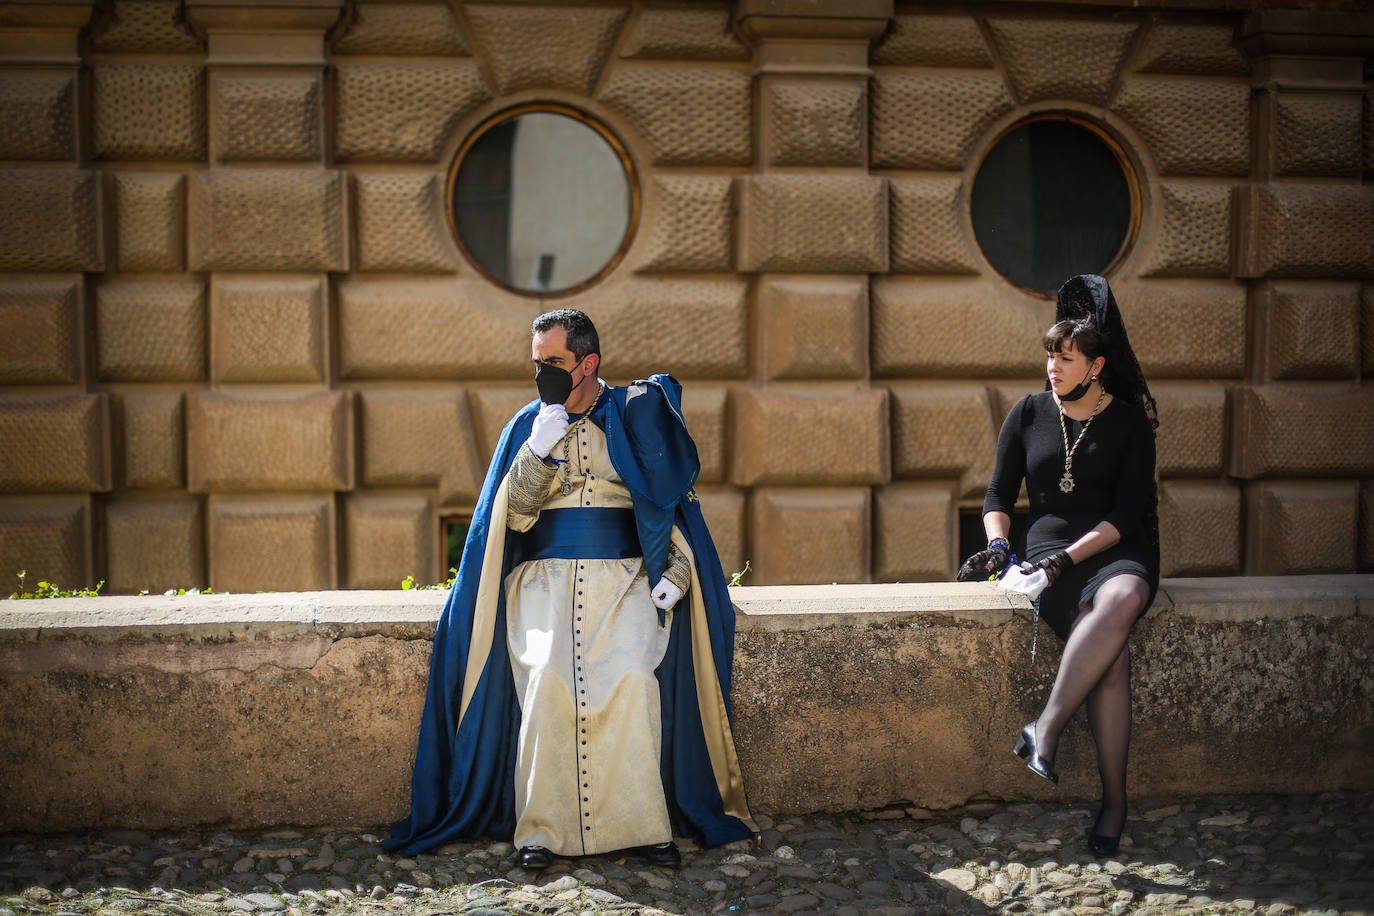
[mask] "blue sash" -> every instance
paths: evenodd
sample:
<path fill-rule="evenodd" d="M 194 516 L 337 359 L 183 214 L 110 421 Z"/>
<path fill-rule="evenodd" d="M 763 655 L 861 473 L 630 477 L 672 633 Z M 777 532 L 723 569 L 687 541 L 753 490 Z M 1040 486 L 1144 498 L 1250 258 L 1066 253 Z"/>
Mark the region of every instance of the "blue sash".
<path fill-rule="evenodd" d="M 535 524 L 522 538 L 520 560 L 525 561 L 553 558 L 578 559 L 612 559 L 642 556 L 633 509 L 599 508 L 568 508 L 542 511 Z"/>

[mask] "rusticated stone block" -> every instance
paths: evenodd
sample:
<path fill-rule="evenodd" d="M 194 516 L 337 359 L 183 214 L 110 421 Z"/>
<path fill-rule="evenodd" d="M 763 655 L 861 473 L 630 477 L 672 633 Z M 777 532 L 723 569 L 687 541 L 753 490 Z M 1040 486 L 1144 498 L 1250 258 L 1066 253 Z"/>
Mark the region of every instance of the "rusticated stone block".
<path fill-rule="evenodd" d="M 1361 315 L 1360 319 L 1361 337 L 1361 355 L 1362 373 L 1366 376 L 1374 375 L 1374 283 L 1366 283 L 1362 285 L 1361 296 Z"/>
<path fill-rule="evenodd" d="M 1246 76 L 1249 72 L 1248 60 L 1234 41 L 1234 26 L 1230 24 L 1170 23 L 1166 22 L 1153 25 L 1146 34 L 1138 54 L 1140 72 L 1222 76 Z"/>
<path fill-rule="evenodd" d="M 778 166 L 864 166 L 867 160 L 867 102 L 864 81 L 821 80 L 767 80 L 762 84 L 764 145 L 768 164 Z"/>
<path fill-rule="evenodd" d="M 682 412 L 687 428 L 695 443 L 701 467 L 697 481 L 708 484 L 722 482 L 725 477 L 726 415 L 728 391 L 725 387 L 688 384 L 684 387 L 682 397 Z"/>
<path fill-rule="evenodd" d="M 873 505 L 874 518 L 873 579 L 879 582 L 938 581 L 952 579 L 959 561 L 955 554 L 956 536 L 956 516 L 952 494 L 948 485 L 940 483 L 898 483 L 879 488 L 875 491 Z"/>
<path fill-rule="evenodd" d="M 0 594 L 7 595 L 19 589 L 33 593 L 39 581 L 48 581 L 65 588 L 93 585 L 92 576 L 90 500 L 89 496 L 62 496 L 47 498 L 23 497 L 0 499 Z M 22 571 L 27 573 L 21 582 L 17 574 Z"/>
<path fill-rule="evenodd" d="M 1165 577 L 1239 575 L 1242 560 L 1241 515 L 1241 490 L 1225 481 L 1193 481 L 1165 481 L 1160 486 L 1159 496 L 1161 571 Z"/>
<path fill-rule="evenodd" d="M 92 39 L 92 50 L 106 52 L 197 52 L 203 50 L 203 46 L 182 20 L 182 4 L 176 0 L 116 0 L 111 4 L 112 14 Z"/>
<path fill-rule="evenodd" d="M 929 280 L 909 278 L 881 278 L 872 283 L 872 373 L 879 377 L 954 377 L 1023 376 L 1043 369 L 1042 333 L 1053 323 L 1054 304 L 1018 293 L 1003 283 L 984 280 Z"/>
<path fill-rule="evenodd" d="M 581 94 L 590 94 L 605 63 L 628 12 L 626 8 L 580 5 L 573 7 L 538 5 L 507 6 L 483 3 L 466 5 L 467 20 L 473 32 L 474 45 L 486 62 L 497 95 L 528 89 L 562 89 Z"/>
<path fill-rule="evenodd" d="M 239 393 L 196 391 L 187 394 L 187 456 L 189 489 L 195 492 L 286 490 L 350 490 L 354 484 L 354 459 L 352 393 L 343 391 L 317 391 L 305 393 Z"/>
<path fill-rule="evenodd" d="M 701 280 L 675 279 L 637 279 L 624 285 L 618 293 L 601 294 L 594 289 L 583 294 L 587 302 L 574 306 L 583 308 L 594 317 L 601 339 L 605 372 L 617 378 L 646 376 L 655 372 L 668 372 L 683 379 L 721 379 L 744 378 L 748 371 L 749 349 L 748 283 L 737 279 Z M 669 316 L 676 326 L 692 329 L 690 333 L 665 334 L 657 320 L 646 320 L 646 316 Z"/>
<path fill-rule="evenodd" d="M 94 155 L 99 159 L 199 161 L 206 157 L 206 117 L 204 69 L 200 63 L 96 63 L 92 69 L 93 119 L 92 142 Z"/>
<path fill-rule="evenodd" d="M 189 185 L 189 259 L 192 270 L 338 271 L 348 268 L 345 177 L 342 172 L 313 170 L 214 170 L 191 173 Z"/>
<path fill-rule="evenodd" d="M 1004 382 L 990 386 L 994 416 L 994 427 L 1000 431 L 1007 415 L 1018 402 L 1027 396 L 1046 391 L 1045 381 L 1041 378 Z"/>
<path fill-rule="evenodd" d="M 136 173 L 120 172 L 113 176 L 113 185 L 118 269 L 124 272 L 180 272 L 184 267 L 184 245 L 185 225 L 184 210 L 185 176 L 177 173 Z"/>
<path fill-rule="evenodd" d="M 1226 404 L 1226 390 L 1224 386 L 1198 382 L 1179 382 L 1155 382 L 1150 388 L 1157 402 L 1160 426 L 1156 431 L 1157 468 L 1160 477 L 1217 477 L 1223 472 L 1227 432 L 1225 412 Z"/>
<path fill-rule="evenodd" d="M 937 169 L 963 169 L 974 145 L 1000 117 L 1012 109 L 1015 103 L 998 73 L 880 72 L 872 82 L 872 158 L 874 167 Z"/>
<path fill-rule="evenodd" d="M 702 511 L 715 546 L 723 572 L 727 580 L 736 573 L 743 571 L 746 562 L 750 562 L 745 545 L 746 498 L 744 492 L 735 488 L 719 486 L 697 486 L 696 491 Z M 754 584 L 753 572 L 743 575 L 741 584 Z"/>
<path fill-rule="evenodd" d="M 973 274 L 978 273 L 962 230 L 961 177 L 927 177 L 891 180 L 891 270 L 895 273 Z"/>
<path fill-rule="evenodd" d="M 924 382 L 891 385 L 892 469 L 894 478 L 959 478 L 959 496 L 969 496 L 985 490 L 992 474 L 998 425 L 994 424 L 989 394 L 986 386 L 964 383 Z"/>
<path fill-rule="evenodd" d="M 211 294 L 213 322 L 212 345 L 212 367 L 216 382 L 321 382 L 327 380 L 326 341 L 326 286 L 323 277 L 235 277 L 222 275 L 214 277 Z"/>
<path fill-rule="evenodd" d="M 336 66 L 336 156 L 339 161 L 434 162 L 459 121 L 491 97 L 476 64 L 470 61 L 379 62 L 340 61 Z"/>
<path fill-rule="evenodd" d="M 485 470 L 484 456 L 479 456 L 476 431 L 463 388 L 427 388 L 407 390 L 393 389 L 362 392 L 361 397 L 362 484 L 369 487 L 433 487 L 439 504 L 475 504 Z"/>
<path fill-rule="evenodd" d="M 1268 147 L 1273 173 L 1277 175 L 1302 176 L 1358 177 L 1362 170 L 1363 137 L 1361 126 L 1363 99 L 1361 93 L 1325 93 L 1284 90 L 1274 92 L 1270 101 L 1272 108 L 1271 134 Z"/>
<path fill-rule="evenodd" d="M 204 285 L 200 280 L 118 280 L 105 282 L 97 290 L 96 307 L 97 363 L 98 378 L 105 381 L 196 381 L 206 378 L 206 306 Z"/>
<path fill-rule="evenodd" d="M 175 588 L 203 588 L 207 583 L 205 573 L 205 511 L 200 499 L 178 496 L 164 499 L 120 499 L 107 504 L 104 511 L 107 579 L 108 592 L 112 594 L 136 594 L 141 591 L 156 593 Z"/>
<path fill-rule="evenodd" d="M 870 560 L 870 491 L 866 488 L 764 488 L 754 492 L 751 509 L 750 537 L 755 573 L 747 582 L 756 585 L 781 585 L 864 582 L 869 580 Z"/>
<path fill-rule="evenodd" d="M 80 381 L 84 332 L 81 324 L 82 280 L 81 276 L 32 277 L 0 277 L 0 346 L 0 384 L 68 384 Z"/>
<path fill-rule="evenodd" d="M 621 58 L 747 61 L 751 58 L 749 50 L 731 28 L 731 6 L 727 3 L 696 2 L 689 9 L 647 8 L 640 10 L 620 47 Z"/>
<path fill-rule="evenodd" d="M 1356 570 L 1358 539 L 1359 482 L 1343 481 L 1266 482 L 1252 485 L 1246 499 L 1246 530 L 1248 534 L 1246 572 L 1251 575 L 1289 575 L 1331 573 L 1352 573 Z"/>
<path fill-rule="evenodd" d="M 110 424 L 108 397 L 102 394 L 77 394 L 73 395 L 0 395 L 0 473 L 0 493 L 75 492 L 105 491 L 111 489 Z"/>
<path fill-rule="evenodd" d="M 105 268 L 101 241 L 102 209 L 101 183 L 96 173 L 91 171 L 14 169 L 0 171 L 0 200 L 6 203 L 0 211 L 0 272 L 42 271 L 99 271 Z"/>
<path fill-rule="evenodd" d="M 180 392 L 123 392 L 115 396 L 118 446 L 122 460 L 123 487 L 127 489 L 179 489 L 185 485 L 185 423 L 184 394 Z M 203 583 L 203 577 L 195 580 L 197 584 Z"/>
<path fill-rule="evenodd" d="M 343 35 L 333 43 L 333 53 L 348 55 L 419 56 L 449 57 L 469 56 L 471 52 L 448 5 L 444 3 L 381 3 L 363 2 L 357 4 L 352 21 Z"/>
<path fill-rule="evenodd" d="M 768 272 L 859 273 L 888 271 L 888 181 L 868 175 L 770 174 L 741 177 L 739 260 L 740 270 Z"/>
<path fill-rule="evenodd" d="M 823 279 L 801 278 L 767 280 L 758 290 L 764 378 L 771 379 L 863 378 L 868 370 L 868 284 L 865 278 L 836 277 Z"/>
<path fill-rule="evenodd" d="M 1064 98 L 1105 105 L 1112 85 L 1138 28 L 1134 22 L 1125 21 L 1052 20 L 1006 18 L 990 18 L 987 24 L 998 55 L 1001 59 L 1018 100 L 1023 103 L 1050 98 Z"/>
<path fill-rule="evenodd" d="M 347 588 L 394 589 L 408 576 L 414 576 L 418 582 L 428 583 L 436 581 L 435 521 L 430 500 L 424 497 L 368 493 L 349 494 L 343 501 L 344 559 L 343 585 Z"/>
<path fill-rule="evenodd" d="M 871 62 L 875 65 L 945 67 L 954 68 L 988 68 L 993 66 L 993 61 L 975 19 L 970 16 L 942 15 L 900 14 L 894 17 L 892 29 L 872 52 Z"/>
<path fill-rule="evenodd" d="M 1256 365 L 1261 378 L 1272 380 L 1320 379 L 1358 379 L 1360 372 L 1360 286 L 1354 283 L 1308 283 L 1288 281 L 1263 284 L 1255 290 L 1256 334 Z"/>
<path fill-rule="evenodd" d="M 211 496 L 209 502 L 209 545 L 210 585 L 214 590 L 231 592 L 328 590 L 337 586 L 334 500 L 330 495 L 265 498 Z"/>
<path fill-rule="evenodd" d="M 1208 79 L 1183 80 L 1172 77 L 1134 77 L 1123 80 L 1112 109 L 1134 125 L 1144 139 L 1162 175 L 1248 176 L 1250 167 L 1250 88 L 1245 82 Z"/>
<path fill-rule="evenodd" d="M 1358 567 L 1360 571 L 1367 572 L 1374 568 L 1374 480 L 1365 480 L 1360 482 L 1359 496 L 1360 500 L 1359 513 L 1359 542 Z"/>
<path fill-rule="evenodd" d="M 482 458 L 484 472 L 495 452 L 505 425 L 518 411 L 538 397 L 532 378 L 527 384 L 506 386 L 484 386 L 473 390 L 472 395 L 477 416 L 476 429 L 480 435 L 479 454 Z"/>
<path fill-rule="evenodd" d="M 1374 274 L 1374 201 L 1374 187 L 1348 184 L 1267 183 L 1239 188 L 1238 226 L 1239 232 L 1237 275 L 1244 277 L 1308 277 L 1326 279 L 1369 277 Z"/>
<path fill-rule="evenodd" d="M 495 292 L 488 286 L 462 281 L 400 281 L 351 279 L 338 284 L 339 374 L 344 379 L 435 379 L 532 377 L 529 365 L 529 326 L 542 309 L 526 298 Z"/>
<path fill-rule="evenodd" d="M 320 73 L 284 72 L 265 75 L 248 73 L 220 72 L 211 79 L 210 89 L 213 100 L 213 157 L 220 162 L 275 160 L 302 161 L 320 160 L 323 153 L 323 81 Z"/>
<path fill-rule="evenodd" d="M 358 271 L 453 272 L 458 266 L 459 256 L 447 225 L 443 201 L 443 185 L 440 176 L 432 173 L 404 174 L 356 174 Z"/>
<path fill-rule="evenodd" d="M 1137 282 L 1112 283 L 1129 334 L 1132 346 L 1148 379 L 1165 378 L 1238 378 L 1244 375 L 1246 363 L 1246 289 L 1239 283 L 1201 283 L 1195 284 Z"/>
<path fill-rule="evenodd" d="M 1278 477 L 1359 477 L 1374 474 L 1374 388 L 1267 385 L 1234 389 L 1232 407 L 1231 475 L 1239 478 Z"/>
<path fill-rule="evenodd" d="M 75 70 L 13 70 L 0 71 L 0 160 L 57 161 L 73 161 L 78 157 L 76 123 L 77 74 Z"/>
<path fill-rule="evenodd" d="M 622 114 L 647 142 L 652 162 L 659 165 L 748 165 L 752 160 L 752 77 L 748 73 L 732 69 L 689 66 L 622 65 L 615 68 L 599 92 L 598 99 Z"/>
<path fill-rule="evenodd" d="M 648 190 L 654 202 L 648 236 L 638 270 L 645 272 L 728 272 L 731 268 L 732 188 L 730 178 L 725 176 L 655 176 Z"/>
<path fill-rule="evenodd" d="M 870 484 L 887 482 L 891 473 L 887 390 L 876 389 L 828 390 L 811 388 L 804 390 L 743 390 L 736 392 L 732 482 L 740 485 L 797 484 Z"/>
<path fill-rule="evenodd" d="M 1364 101 L 1363 131 L 1364 169 L 1366 173 L 1374 172 L 1374 89 L 1365 92 Z"/>
<path fill-rule="evenodd" d="M 1153 235 L 1156 240 L 1143 276 L 1164 277 L 1227 277 L 1230 273 L 1232 190 L 1229 185 L 1214 185 L 1159 182 L 1156 186 L 1159 193 L 1160 212 Z"/>

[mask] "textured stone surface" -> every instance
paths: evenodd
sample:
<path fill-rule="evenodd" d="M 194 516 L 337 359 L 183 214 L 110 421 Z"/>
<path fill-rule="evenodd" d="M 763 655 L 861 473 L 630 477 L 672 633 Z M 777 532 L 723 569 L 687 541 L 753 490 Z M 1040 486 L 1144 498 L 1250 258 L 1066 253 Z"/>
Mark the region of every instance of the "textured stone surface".
<path fill-rule="evenodd" d="M 748 581 L 758 585 L 773 585 L 864 582 L 869 579 L 871 530 L 870 521 L 870 491 L 865 488 L 822 487 L 808 488 L 770 488 L 757 489 L 751 498 L 750 537 L 755 574 Z"/>
<path fill-rule="evenodd" d="M 111 486 L 109 396 L 101 394 L 58 395 L 0 395 L 0 441 L 5 445 L 0 451 L 0 493 L 87 492 L 108 490 Z"/>
<path fill-rule="evenodd" d="M 98 174 L 90 171 L 0 169 L 0 199 L 7 203 L 0 213 L 0 271 L 98 271 L 104 268 L 101 227 L 102 195 Z"/>
<path fill-rule="evenodd" d="M 1361 338 L 1361 357 L 1362 371 L 1365 376 L 1374 375 L 1374 282 L 1367 282 L 1361 285 L 1361 314 L 1360 318 Z"/>
<path fill-rule="evenodd" d="M 469 61 L 386 62 L 341 61 L 337 65 L 336 157 L 341 161 L 435 162 L 459 121 L 491 96 L 476 64 Z"/>
<path fill-rule="evenodd" d="M 1224 462 L 1223 456 L 1226 438 L 1226 387 L 1202 382 L 1165 381 L 1155 383 L 1150 386 L 1157 403 L 1160 425 L 1156 433 L 1157 467 L 1160 478 L 1181 477 L 1216 477 L 1222 473 Z"/>
<path fill-rule="evenodd" d="M 874 176 L 805 174 L 768 174 L 740 178 L 740 211 L 739 268 L 745 271 L 839 273 L 885 272 L 888 268 L 888 181 Z"/>
<path fill-rule="evenodd" d="M 873 500 L 874 524 L 873 579 L 878 582 L 949 581 L 954 575 L 960 560 L 955 554 L 957 534 L 953 495 L 948 484 L 930 482 L 894 483 L 874 490 Z"/>
<path fill-rule="evenodd" d="M 1272 119 L 1268 150 L 1274 174 L 1288 176 L 1324 176 L 1354 178 L 1362 172 L 1363 137 L 1361 127 L 1363 100 L 1361 94 L 1355 92 L 1333 93 L 1291 91 L 1278 91 L 1271 96 Z"/>
<path fill-rule="evenodd" d="M 837 277 L 822 279 L 800 278 L 770 278 L 760 285 L 757 293 L 762 345 L 761 359 L 765 378 L 773 380 L 801 380 L 809 378 L 864 378 L 868 365 L 868 284 L 864 278 Z"/>
<path fill-rule="evenodd" d="M 76 107 L 77 93 L 77 75 L 75 71 L 8 69 L 0 72 L 0 160 L 43 161 L 63 160 L 70 161 L 77 159 Z"/>
<path fill-rule="evenodd" d="M 1163 576 L 1202 576 L 1235 575 L 1240 571 L 1242 560 L 1241 489 L 1223 481 L 1172 480 L 1161 482 L 1159 493 L 1161 567 Z"/>
<path fill-rule="evenodd" d="M 216 591 L 306 591 L 336 588 L 336 522 L 333 496 L 284 496 L 272 498 L 211 496 L 208 511 L 210 585 Z"/>
<path fill-rule="evenodd" d="M 636 244 L 631 255 L 639 254 L 638 270 L 648 272 L 726 272 L 731 269 L 732 195 L 732 180 L 725 176 L 673 176 L 654 176 L 646 189 L 651 205 L 652 215 L 640 232 L 643 241 Z"/>
<path fill-rule="evenodd" d="M 958 177 L 895 178 L 891 182 L 891 272 L 897 273 L 973 274 L 977 272 L 963 226 L 965 207 L 961 196 L 962 179 Z"/>
<path fill-rule="evenodd" d="M 135 594 L 144 590 L 156 594 L 172 588 L 204 588 L 207 583 L 205 576 L 205 530 L 204 509 L 200 499 L 178 496 L 164 499 L 119 499 L 106 504 L 104 510 L 107 592 L 111 594 Z"/>
<path fill-rule="evenodd" d="M 958 383 L 923 382 L 891 385 L 892 459 L 893 478 L 957 478 L 959 496 L 972 496 L 986 489 L 992 474 L 997 431 L 1000 426 L 1000 417 L 995 423 L 987 388 L 981 385 Z"/>
<path fill-rule="evenodd" d="M 963 169 L 967 164 L 973 147 L 999 118 L 1014 107 L 1014 102 L 998 72 L 958 72 L 954 73 L 879 71 L 872 83 L 872 162 L 877 167 L 940 169 Z"/>
<path fill-rule="evenodd" d="M 116 172 L 112 181 L 115 216 L 116 260 L 119 270 L 126 272 L 178 272 L 184 268 L 185 225 L 184 207 L 186 178 L 180 173 L 150 173 Z"/>
<path fill-rule="evenodd" d="M 866 164 L 867 106 L 865 83 L 857 80 L 843 81 L 830 78 L 823 80 L 768 80 L 762 84 L 762 125 L 767 163 L 776 166 L 862 166 Z"/>
<path fill-rule="evenodd" d="M 1161 22 L 1150 27 L 1141 44 L 1137 59 L 1140 72 L 1222 76 L 1246 76 L 1250 72 L 1246 57 L 1234 40 L 1234 25 L 1227 23 Z"/>
<path fill-rule="evenodd" d="M 221 162 L 269 160 L 299 161 L 319 160 L 323 153 L 323 78 L 319 73 L 284 72 L 265 75 L 237 73 L 218 73 L 211 78 L 213 157 Z"/>
<path fill-rule="evenodd" d="M 1318 386 L 1267 385 L 1234 389 L 1232 399 L 1231 475 L 1237 477 L 1306 477 L 1313 476 L 1354 477 L 1374 474 L 1374 389 Z"/>
<path fill-rule="evenodd" d="M 1127 78 L 1122 83 L 1112 107 L 1139 131 L 1162 175 L 1248 176 L 1250 163 L 1250 87 L 1245 81 L 1144 76 Z"/>
<path fill-rule="evenodd" d="M 92 69 L 92 148 L 95 156 L 102 159 L 200 161 L 206 157 L 206 129 L 205 74 L 201 64 L 193 62 L 124 63 L 97 63 Z"/>
<path fill-rule="evenodd" d="M 652 162 L 658 165 L 748 165 L 752 160 L 752 79 L 750 74 L 734 69 L 693 66 L 664 66 L 623 64 L 615 68 L 598 92 L 598 99 L 622 115 L 647 144 Z"/>
<path fill-rule="evenodd" d="M 667 370 L 680 379 L 721 379 L 744 378 L 749 366 L 749 328 L 748 283 L 736 279 L 702 280 L 674 279 L 637 279 L 625 285 L 620 292 L 603 294 L 594 288 L 574 301 L 594 318 L 602 343 L 603 375 L 616 378 L 642 377 Z M 504 374 L 524 374 L 528 368 L 523 365 Z"/>
<path fill-rule="evenodd" d="M 474 504 L 484 476 L 487 456 L 480 453 L 465 391 L 459 387 L 365 391 L 360 394 L 362 484 L 368 487 L 430 487 L 438 504 Z"/>
<path fill-rule="evenodd" d="M 683 418 L 696 446 L 701 467 L 698 479 L 699 483 L 710 484 L 723 482 L 725 475 L 725 467 L 728 389 L 723 386 L 688 384 L 683 387 L 682 406 Z"/>
<path fill-rule="evenodd" d="M 1153 233 L 1154 243 L 1143 275 L 1157 277 L 1227 277 L 1231 271 L 1232 190 L 1229 185 L 1161 182 L 1156 185 L 1159 212 Z"/>
<path fill-rule="evenodd" d="M 179 489 L 185 485 L 185 414 L 183 393 L 175 391 L 141 391 L 115 394 L 116 439 L 122 476 L 122 486 L 126 489 Z"/>
<path fill-rule="evenodd" d="M 93 50 L 111 52 L 156 52 L 173 53 L 198 52 L 204 47 L 182 20 L 182 4 L 176 0 L 116 0 L 111 5 L 111 15 L 95 33 L 91 45 Z"/>
<path fill-rule="evenodd" d="M 354 55 L 419 56 L 449 57 L 470 55 L 470 50 L 448 5 L 444 3 L 383 3 L 363 2 L 357 4 L 349 28 L 332 44 L 335 54 Z"/>
<path fill-rule="evenodd" d="M 963 68 L 986 68 L 994 65 L 975 18 L 970 16 L 897 13 L 889 31 L 873 50 L 871 61 L 874 65 L 917 66 Z"/>
<path fill-rule="evenodd" d="M 1277 184 L 1250 185 L 1239 190 L 1238 275 L 1245 277 L 1309 277 L 1326 279 L 1367 277 L 1374 273 L 1374 247 L 1368 243 L 1374 236 L 1374 187 L 1344 184 L 1291 183 Z"/>
<path fill-rule="evenodd" d="M 413 273 L 454 272 L 461 258 L 447 224 L 443 201 L 444 185 L 440 176 L 433 173 L 384 173 L 355 175 L 357 255 L 356 269 L 360 271 L 392 271 Z"/>
<path fill-rule="evenodd" d="M 206 296 L 203 281 L 188 279 L 169 280 L 112 280 L 101 283 L 96 293 L 97 374 L 105 381 L 197 381 L 206 378 Z"/>
<path fill-rule="evenodd" d="M 345 490 L 353 488 L 354 470 L 352 392 L 333 391 L 253 393 L 196 391 L 187 394 L 187 442 L 188 486 L 193 492 L 279 490 Z"/>
<path fill-rule="evenodd" d="M 736 392 L 732 482 L 742 485 L 784 484 L 873 484 L 888 481 L 891 472 L 887 391 L 879 389 L 834 389 L 811 388 L 804 390 L 743 390 Z"/>
<path fill-rule="evenodd" d="M 1183 284 L 1175 282 L 1136 282 L 1112 283 L 1134 350 L 1148 379 L 1163 378 L 1239 378 L 1244 374 L 1246 365 L 1246 287 L 1235 282 Z"/>
<path fill-rule="evenodd" d="M 1023 103 L 1049 98 L 1065 98 L 1105 105 L 1114 80 L 1138 27 L 1135 23 L 1100 21 L 1008 18 L 989 18 L 986 25 L 1018 99 Z"/>
<path fill-rule="evenodd" d="M 1359 531 L 1359 543 L 1358 562 L 1360 571 L 1367 572 L 1374 568 L 1374 480 L 1366 480 L 1360 482 Z"/>
<path fill-rule="evenodd" d="M 748 61 L 751 53 L 731 28 L 731 5 L 727 2 L 711 2 L 704 0 L 692 4 L 691 8 L 646 8 L 639 11 L 620 46 L 619 55 L 625 58 Z"/>
<path fill-rule="evenodd" d="M 704 517 L 712 537 L 724 575 L 728 578 L 743 570 L 746 560 L 753 564 L 747 553 L 745 529 L 747 504 L 744 491 L 724 486 L 697 486 L 696 491 Z M 753 581 L 754 575 L 752 571 L 743 577 L 744 584 Z"/>
<path fill-rule="evenodd" d="M 1260 482 L 1252 485 L 1246 499 L 1247 573 L 1261 575 L 1291 575 L 1321 573 L 1349 573 L 1355 571 L 1358 542 L 1359 486 L 1357 481 Z"/>
<path fill-rule="evenodd" d="M 435 522 L 430 501 L 425 497 L 355 492 L 342 501 L 345 576 L 343 586 L 347 588 L 397 588 L 406 576 L 414 576 L 417 582 L 430 583 L 436 580 Z"/>
<path fill-rule="evenodd" d="M 477 52 L 486 60 L 496 93 L 503 94 L 526 89 L 559 89 L 584 94 L 590 93 L 629 11 L 624 8 L 582 5 L 571 7 L 536 5 L 505 6 L 493 4 L 468 4 L 465 9 Z M 548 53 L 551 47 L 559 48 L 558 53 Z"/>
<path fill-rule="evenodd" d="M 472 391 L 473 406 L 477 415 L 476 431 L 479 435 L 479 454 L 482 459 L 483 473 L 494 455 L 503 428 L 516 412 L 538 397 L 532 379 L 523 385 L 485 385 Z"/>
<path fill-rule="evenodd" d="M 81 276 L 12 276 L 0 277 L 0 340 L 0 384 L 70 384 L 80 380 L 84 346 L 82 321 L 83 281 Z"/>
<path fill-rule="evenodd" d="M 1255 291 L 1257 342 L 1256 365 L 1262 378 L 1267 380 L 1334 379 L 1356 380 L 1360 374 L 1360 289 L 1359 284 L 1281 281 L 1259 285 Z"/>
<path fill-rule="evenodd" d="M 241 277 L 219 275 L 212 280 L 212 371 L 217 382 L 322 382 L 328 379 L 326 352 L 326 283 L 321 276 Z"/>
<path fill-rule="evenodd" d="M 189 183 L 189 260 L 192 270 L 330 271 L 347 269 L 348 263 L 346 181 L 341 172 L 313 170 L 258 170 L 193 171 Z M 241 217 L 252 212 L 252 220 Z"/>
<path fill-rule="evenodd" d="M 85 496 L 62 496 L 49 498 L 17 497 L 0 499 L 0 584 L 0 588 L 6 596 L 20 587 L 19 571 L 28 573 L 23 581 L 24 590 L 33 592 L 39 581 L 53 582 L 64 588 L 92 585 L 90 498 Z"/>

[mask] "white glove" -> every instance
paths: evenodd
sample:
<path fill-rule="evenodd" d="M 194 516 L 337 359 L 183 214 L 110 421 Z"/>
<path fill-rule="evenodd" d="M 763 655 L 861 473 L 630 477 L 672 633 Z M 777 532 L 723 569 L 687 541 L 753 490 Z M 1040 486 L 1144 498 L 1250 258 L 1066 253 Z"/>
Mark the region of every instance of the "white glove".
<path fill-rule="evenodd" d="M 661 610 L 666 610 L 672 608 L 683 597 L 684 591 L 664 576 L 651 591 L 651 597 L 654 605 Z"/>
<path fill-rule="evenodd" d="M 537 458 L 546 458 L 552 449 L 566 434 L 569 423 L 567 412 L 564 406 L 559 404 L 544 404 L 533 422 L 528 441 L 529 449 Z"/>
<path fill-rule="evenodd" d="M 1048 578 L 1044 570 L 1037 568 L 1031 574 L 1024 573 L 1018 566 L 1010 565 L 997 582 L 998 587 L 1025 595 L 1033 602 L 1043 592 L 1048 585 Z"/>

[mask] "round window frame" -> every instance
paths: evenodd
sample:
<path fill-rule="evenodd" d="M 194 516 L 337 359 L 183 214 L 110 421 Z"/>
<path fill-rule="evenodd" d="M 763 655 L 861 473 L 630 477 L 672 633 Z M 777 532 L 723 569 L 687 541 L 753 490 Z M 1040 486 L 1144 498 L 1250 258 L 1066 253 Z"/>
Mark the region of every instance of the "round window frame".
<path fill-rule="evenodd" d="M 978 240 L 972 209 L 972 197 L 978 174 L 992 151 L 1011 133 L 1029 124 L 1040 121 L 1064 121 L 1085 129 L 1098 138 L 1111 152 L 1121 168 L 1126 180 L 1130 205 L 1130 221 L 1126 235 L 1111 262 L 1098 273 L 1109 280 L 1128 258 L 1139 236 L 1143 215 L 1144 200 L 1138 169 L 1128 153 L 1124 143 L 1099 122 L 1084 114 L 1057 109 L 1032 113 L 1017 118 L 994 135 L 969 173 L 967 207 L 970 234 L 979 257 L 998 278 L 1020 292 L 1039 299 L 1054 300 L 1058 294 L 1054 291 L 1044 292 L 1023 286 L 1005 275 L 991 262 Z"/>
<path fill-rule="evenodd" d="M 586 112 L 573 106 L 557 102 L 527 102 L 501 110 L 482 120 L 463 140 L 453 158 L 445 187 L 445 209 L 450 231 L 466 261 L 487 281 L 508 292 L 524 297 L 543 300 L 563 298 L 580 293 L 604 280 L 626 257 L 637 232 L 641 215 L 642 203 L 638 172 L 626 147 L 608 127 Z M 458 228 L 455 206 L 456 181 L 464 159 L 475 143 L 494 127 L 518 116 L 533 113 L 554 114 L 569 117 L 591 128 L 608 144 L 619 160 L 629 185 L 630 197 L 629 218 L 623 238 L 615 253 L 605 265 L 592 276 L 574 286 L 552 291 L 531 290 L 512 285 L 488 270 L 470 252 Z"/>

